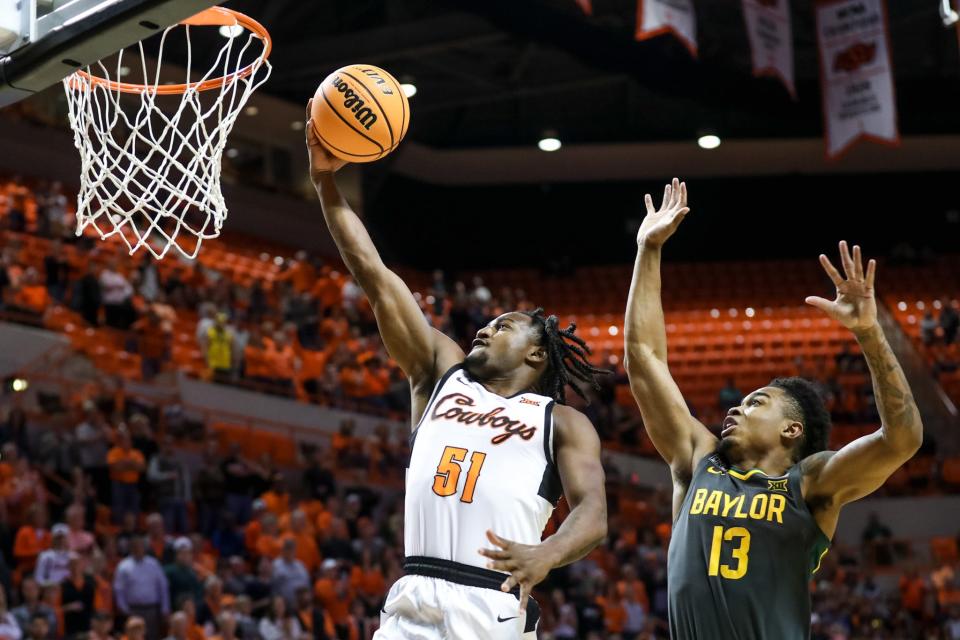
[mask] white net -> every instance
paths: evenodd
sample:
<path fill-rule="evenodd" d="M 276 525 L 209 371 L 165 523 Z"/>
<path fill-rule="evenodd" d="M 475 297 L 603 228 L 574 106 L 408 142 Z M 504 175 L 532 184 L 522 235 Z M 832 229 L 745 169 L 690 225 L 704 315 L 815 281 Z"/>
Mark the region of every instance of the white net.
<path fill-rule="evenodd" d="M 132 71 L 124 65 L 123 50 L 108 65 L 101 61 L 64 79 L 74 142 L 81 155 L 81 180 L 77 211 L 77 236 L 90 227 L 103 239 L 119 236 L 132 254 L 143 247 L 159 259 L 173 246 L 188 258 L 195 258 L 203 240 L 217 237 L 228 213 L 220 185 L 222 155 L 234 122 L 251 95 L 270 76 L 269 38 L 236 25 L 223 27 L 229 35 L 209 69 L 201 77 L 191 80 L 193 59 L 190 30 L 217 28 L 182 24 L 169 27 L 160 36 L 155 56 L 149 56 L 143 42 L 138 43 L 137 73 L 142 71 L 143 85 L 127 85 L 118 80 Z M 181 31 L 186 40 L 186 76 L 180 93 L 162 79 L 170 74 L 170 66 L 163 67 L 163 52 L 173 31 Z"/>

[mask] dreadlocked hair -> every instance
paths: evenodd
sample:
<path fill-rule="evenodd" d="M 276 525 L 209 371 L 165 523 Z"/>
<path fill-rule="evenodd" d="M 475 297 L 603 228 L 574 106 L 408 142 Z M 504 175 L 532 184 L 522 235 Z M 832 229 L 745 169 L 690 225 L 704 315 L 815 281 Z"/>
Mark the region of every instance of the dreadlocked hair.
<path fill-rule="evenodd" d="M 580 397 L 590 403 L 577 381 L 587 384 L 598 391 L 600 386 L 596 378 L 598 374 L 606 375 L 613 372 L 592 366 L 588 359 L 592 352 L 586 342 L 575 334 L 576 324 L 572 323 L 565 329 L 561 329 L 556 315 L 545 316 L 543 308 L 538 308 L 531 312 L 523 311 L 541 329 L 541 345 L 545 348 L 547 355 L 547 366 L 538 384 L 542 392 L 561 404 L 565 404 L 565 388 L 569 385 Z"/>

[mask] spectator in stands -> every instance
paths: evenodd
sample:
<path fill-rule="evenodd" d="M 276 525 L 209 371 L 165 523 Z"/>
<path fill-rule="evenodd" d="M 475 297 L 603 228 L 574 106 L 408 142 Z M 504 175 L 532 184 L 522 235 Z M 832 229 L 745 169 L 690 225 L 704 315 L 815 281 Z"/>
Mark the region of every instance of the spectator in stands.
<path fill-rule="evenodd" d="M 286 640 L 299 638 L 302 632 L 298 619 L 288 614 L 284 598 L 276 595 L 271 601 L 270 613 L 260 621 L 259 632 L 262 640 Z"/>
<path fill-rule="evenodd" d="M 471 297 L 474 303 L 480 306 L 488 304 L 492 300 L 492 295 L 489 289 L 484 284 L 483 279 L 479 276 L 475 276 L 473 279 L 473 288 L 471 292 Z"/>
<path fill-rule="evenodd" d="M 261 514 L 260 519 L 261 530 L 256 539 L 255 555 L 266 557 L 272 560 L 281 555 L 283 541 L 276 516 L 266 510 Z"/>
<path fill-rule="evenodd" d="M 323 501 L 329 496 L 335 494 L 337 486 L 334 475 L 326 465 L 327 451 L 318 445 L 310 457 L 310 463 L 303 475 L 303 488 L 312 499 Z"/>
<path fill-rule="evenodd" d="M 83 400 L 83 407 L 84 419 L 77 426 L 75 430 L 75 445 L 78 462 L 83 471 L 90 475 L 99 495 L 108 495 L 110 484 L 107 463 L 108 444 L 111 436 L 110 430 L 102 414 L 91 399 Z"/>
<path fill-rule="evenodd" d="M 315 606 L 313 595 L 310 587 L 299 587 L 295 594 L 296 600 L 295 615 L 306 636 L 313 640 L 332 640 L 335 630 L 332 622 L 322 608 Z"/>
<path fill-rule="evenodd" d="M 13 297 L 11 302 L 13 306 L 26 313 L 41 316 L 50 304 L 50 296 L 46 286 L 42 284 L 40 276 L 36 269 L 31 266 L 26 269 L 13 287 Z"/>
<path fill-rule="evenodd" d="M 145 255 L 140 263 L 136 273 L 137 285 L 137 290 L 141 297 L 148 302 L 153 302 L 161 297 L 162 293 L 160 286 L 160 278 L 157 267 L 157 261 L 149 255 Z"/>
<path fill-rule="evenodd" d="M 202 350 L 208 331 L 215 323 L 215 317 L 217 313 L 216 305 L 208 301 L 200 303 L 198 310 L 198 322 L 196 328 L 196 332 L 195 336 L 198 344 Z"/>
<path fill-rule="evenodd" d="M 5 588 L 0 588 L 0 638 L 7 640 L 20 640 L 22 636 L 21 628 L 13 614 L 8 608 L 6 592 Z"/>
<path fill-rule="evenodd" d="M 572 604 L 568 602 L 564 591 L 559 588 L 555 588 L 551 593 L 551 602 L 556 622 L 553 628 L 553 633 L 555 640 L 574 640 L 578 637 L 576 608 Z"/>
<path fill-rule="evenodd" d="M 920 329 L 922 342 L 926 345 L 930 345 L 933 344 L 936 338 L 936 331 L 939 325 L 938 321 L 934 317 L 932 311 L 928 309 L 924 315 L 920 322 Z"/>
<path fill-rule="evenodd" d="M 270 490 L 262 494 L 260 498 L 264 503 L 268 511 L 272 512 L 278 519 L 289 512 L 290 506 L 290 496 L 287 490 L 285 478 L 282 473 L 275 473 L 272 478 Z"/>
<path fill-rule="evenodd" d="M 893 564 L 892 532 L 889 527 L 880 521 L 876 512 L 871 512 L 862 535 L 862 540 L 871 560 L 882 566 L 889 566 Z"/>
<path fill-rule="evenodd" d="M 949 607 L 944 625 L 947 640 L 960 640 L 960 604 Z"/>
<path fill-rule="evenodd" d="M 234 337 L 233 331 L 227 325 L 227 317 L 225 313 L 219 311 L 214 318 L 214 322 L 201 338 L 201 349 L 204 353 L 208 369 L 214 381 L 227 382 L 231 379 L 233 363 Z"/>
<path fill-rule="evenodd" d="M 221 557 L 226 557 L 239 556 L 245 553 L 245 541 L 243 532 L 238 525 L 234 515 L 228 511 L 224 511 L 219 520 L 219 525 L 211 535 L 211 542 Z"/>
<path fill-rule="evenodd" d="M 347 631 L 350 605 L 354 597 L 354 593 L 349 581 L 349 576 L 347 572 L 341 570 L 338 562 L 332 558 L 328 558 L 321 564 L 321 575 L 314 585 L 314 593 L 319 603 L 329 615 L 336 628 L 338 638 Z"/>
<path fill-rule="evenodd" d="M 65 513 L 65 517 L 69 531 L 67 536 L 68 540 L 68 547 L 70 551 L 86 556 L 93 553 L 97 549 L 96 540 L 93 534 L 85 529 L 85 508 L 83 504 L 79 503 L 74 503 L 69 506 Z"/>
<path fill-rule="evenodd" d="M 296 591 L 300 588 L 310 588 L 310 578 L 305 566 L 296 557 L 296 540 L 291 537 L 285 537 L 282 543 L 281 555 L 273 561 L 272 578 L 273 582 L 272 589 L 272 594 L 283 598 L 287 606 L 292 610 L 296 605 Z"/>
<path fill-rule="evenodd" d="M 35 576 L 42 588 L 52 584 L 59 584 L 69 576 L 69 563 L 70 553 L 68 543 L 69 528 L 66 524 L 58 523 L 52 529 L 51 548 L 44 551 L 39 555 Z"/>
<path fill-rule="evenodd" d="M 113 640 L 111 633 L 114 621 L 110 613 L 103 611 L 98 611 L 93 614 L 90 633 L 86 640 Z"/>
<path fill-rule="evenodd" d="M 188 621 L 187 616 L 183 611 L 179 611 L 172 614 L 169 618 L 168 631 L 168 635 L 164 640 L 189 640 L 188 629 Z"/>
<path fill-rule="evenodd" d="M 142 454 L 145 461 L 152 459 L 159 452 L 159 447 L 157 439 L 151 426 L 149 418 L 143 413 L 137 412 L 130 416 L 129 421 L 129 427 L 131 438 L 132 446 Z"/>
<path fill-rule="evenodd" d="M 204 596 L 197 609 L 197 623 L 202 626 L 215 625 L 217 617 L 221 614 L 226 603 L 232 607 L 234 601 L 232 596 L 224 596 L 223 583 L 217 575 L 209 575 L 204 582 Z"/>
<path fill-rule="evenodd" d="M 109 327 L 125 330 L 129 329 L 135 318 L 135 312 L 132 304 L 133 288 L 125 276 L 121 273 L 118 260 L 114 258 L 109 262 L 109 266 L 103 269 L 99 275 L 99 281 L 105 315 L 105 324 Z"/>
<path fill-rule="evenodd" d="M 47 528 L 48 516 L 45 506 L 41 504 L 33 504 L 28 508 L 27 515 L 30 524 L 25 524 L 19 528 L 14 542 L 13 555 L 16 562 L 16 573 L 22 576 L 34 571 L 39 554 L 51 546 L 51 534 Z M 4 458 L 9 458 L 11 443 L 4 447 Z"/>
<path fill-rule="evenodd" d="M 581 635 L 588 635 L 592 633 L 602 634 L 604 631 L 604 619 L 603 610 L 598 599 L 597 586 L 595 582 L 591 580 L 584 583 L 582 589 L 582 594 L 577 603 L 578 629 Z"/>
<path fill-rule="evenodd" d="M 141 371 L 144 381 L 150 381 L 162 371 L 164 363 L 169 359 L 171 339 L 169 328 L 164 323 L 152 305 L 143 317 L 133 323 L 131 328 L 137 334 L 137 349 L 141 359 Z"/>
<path fill-rule="evenodd" d="M 64 257 L 63 246 L 59 239 L 50 243 L 50 248 L 43 261 L 45 276 L 45 284 L 50 297 L 60 303 L 64 302 L 65 297 L 69 284 L 69 264 Z"/>
<path fill-rule="evenodd" d="M 246 595 L 249 597 L 254 617 L 259 617 L 265 614 L 269 609 L 272 590 L 272 559 L 265 557 L 261 557 L 257 562 L 256 566 L 257 568 L 256 575 L 249 576 L 246 582 Z"/>
<path fill-rule="evenodd" d="M 743 398 L 743 394 L 737 387 L 734 379 L 732 377 L 727 379 L 725 386 L 720 390 L 718 398 L 718 408 L 724 412 L 731 407 L 738 406 L 741 402 Z"/>
<path fill-rule="evenodd" d="M 148 640 L 159 640 L 161 623 L 170 613 L 169 586 L 165 575 L 160 565 L 155 558 L 146 555 L 146 539 L 137 535 L 131 542 L 131 555 L 120 562 L 116 570 L 113 590 L 119 612 L 127 616 L 138 616 L 146 622 L 147 636 Z"/>
<path fill-rule="evenodd" d="M 14 609 L 12 613 L 24 635 L 28 635 L 34 616 L 40 616 L 46 619 L 48 629 L 56 629 L 57 623 L 56 613 L 48 606 L 40 601 L 40 587 L 35 579 L 31 576 L 25 576 L 21 584 L 21 605 Z"/>
<path fill-rule="evenodd" d="M 9 206 L 7 213 L 7 223 L 6 228 L 10 231 L 17 233 L 21 233 L 25 231 L 26 225 L 26 201 L 29 191 L 26 186 L 22 184 L 19 176 L 15 176 L 8 188 Z"/>
<path fill-rule="evenodd" d="M 16 406 L 11 406 L 4 422 L 0 427 L 0 443 L 9 444 L 14 446 L 17 452 L 26 453 L 29 449 L 28 445 L 29 433 L 27 422 L 27 416 L 22 407 Z M 0 483 L 5 479 L 0 478 Z M 6 459 L 6 453 L 4 453 L 4 459 Z"/>
<path fill-rule="evenodd" d="M 236 597 L 235 616 L 239 636 L 245 640 L 248 638 L 257 638 L 259 633 L 257 622 L 252 614 L 253 608 L 253 604 L 250 597 L 246 595 L 240 595 Z"/>
<path fill-rule="evenodd" d="M 157 502 L 158 508 L 163 517 L 166 530 L 174 534 L 183 534 L 188 533 L 187 506 L 191 499 L 191 486 L 190 475 L 185 463 L 177 454 L 173 446 L 173 438 L 169 435 L 165 435 L 159 452 L 151 459 L 147 472 L 147 479 L 151 483 L 154 497 Z"/>
<path fill-rule="evenodd" d="M 174 542 L 175 556 L 175 562 L 165 566 L 163 570 L 169 589 L 169 602 L 178 602 L 184 596 L 190 597 L 197 605 L 201 602 L 203 594 L 203 587 L 194 568 L 194 562 L 193 545 L 187 537 L 180 537 Z"/>
<path fill-rule="evenodd" d="M 115 522 L 121 522 L 127 512 L 139 516 L 141 499 L 139 488 L 140 477 L 145 468 L 144 455 L 138 450 L 133 448 L 130 434 L 125 427 L 121 427 L 117 429 L 117 445 L 110 450 L 107 455 L 107 461 L 110 471 L 112 494 L 112 514 Z"/>
<path fill-rule="evenodd" d="M 51 624 L 48 618 L 42 614 L 38 613 L 31 617 L 28 628 L 25 630 L 24 637 L 28 640 L 49 640 L 56 637 L 56 628 L 55 624 Z"/>
<path fill-rule="evenodd" d="M 83 560 L 78 554 L 71 552 L 68 565 L 69 576 L 61 583 L 62 603 L 62 609 L 64 616 L 64 634 L 68 639 L 90 631 L 94 611 L 95 581 L 89 574 L 85 573 Z"/>
<path fill-rule="evenodd" d="M 190 640 L 199 640 L 205 637 L 204 629 L 196 623 L 196 607 L 194 601 L 190 596 L 184 595 L 177 604 L 177 613 L 183 613 L 186 620 L 187 638 Z"/>
<path fill-rule="evenodd" d="M 218 616 L 216 620 L 217 627 L 219 630 L 219 635 L 212 636 L 212 640 L 237 640 L 241 638 L 245 640 L 247 636 L 243 635 L 238 622 L 236 614 L 229 611 L 225 611 Z"/>
<path fill-rule="evenodd" d="M 271 373 L 271 383 L 284 391 L 289 392 L 293 390 L 293 380 L 301 365 L 300 360 L 297 356 L 295 351 L 286 334 L 281 331 L 275 331 L 272 335 L 272 339 L 266 342 L 264 353 Z"/>
<path fill-rule="evenodd" d="M 320 557 L 312 525 L 308 522 L 307 515 L 303 510 L 298 508 L 289 514 L 289 535 L 296 545 L 296 558 L 303 564 L 310 575 L 319 567 Z"/>
<path fill-rule="evenodd" d="M 151 513 L 146 517 L 147 551 L 150 555 L 157 559 L 159 563 L 163 566 L 171 564 L 175 561 L 176 550 L 174 546 L 174 540 L 166 533 L 164 520 L 161 514 L 157 513 Z"/>
<path fill-rule="evenodd" d="M 99 313 L 102 303 L 102 292 L 100 282 L 94 264 L 90 263 L 86 268 L 84 274 L 76 284 L 71 302 L 73 308 L 79 311 L 84 320 L 92 327 L 99 326 Z"/>
<path fill-rule="evenodd" d="M 194 480 L 193 493 L 196 499 L 200 531 L 206 535 L 212 535 L 216 527 L 217 520 L 223 508 L 226 490 L 226 484 L 219 454 L 219 444 L 214 440 L 208 440 L 205 444 L 203 462 Z"/>
<path fill-rule="evenodd" d="M 147 630 L 147 619 L 137 616 L 133 616 L 128 619 L 124 627 L 125 633 L 124 640 L 143 640 L 151 638 L 155 635 L 159 639 L 159 630 Z"/>
<path fill-rule="evenodd" d="M 349 560 L 353 560 L 354 556 L 353 547 L 350 540 L 348 528 L 346 522 L 341 518 L 334 518 L 331 522 L 329 537 L 323 543 L 321 550 L 323 557 L 327 558 Z"/>
<path fill-rule="evenodd" d="M 246 524 L 250 518 L 253 500 L 252 495 L 253 484 L 260 468 L 254 463 L 241 456 L 239 443 L 231 441 L 228 456 L 221 462 L 221 468 L 224 477 L 226 490 L 225 501 L 226 509 L 233 513 L 239 524 Z"/>
<path fill-rule="evenodd" d="M 954 304 L 950 299 L 945 297 L 941 303 L 941 308 L 939 318 L 939 324 L 942 330 L 945 345 L 951 345 L 956 340 L 957 334 L 960 329 L 960 316 Z"/>

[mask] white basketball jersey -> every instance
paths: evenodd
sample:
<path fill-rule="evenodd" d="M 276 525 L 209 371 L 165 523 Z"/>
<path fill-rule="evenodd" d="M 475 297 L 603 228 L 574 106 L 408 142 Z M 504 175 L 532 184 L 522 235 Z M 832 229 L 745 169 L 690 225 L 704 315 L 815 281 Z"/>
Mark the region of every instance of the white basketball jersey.
<path fill-rule="evenodd" d="M 490 392 L 458 365 L 445 374 L 437 384 L 419 424 L 411 437 L 411 456 L 406 475 L 405 520 L 405 555 L 431 557 L 484 568 L 488 560 L 477 552 L 482 548 L 497 548 L 485 537 L 488 529 L 506 539 L 529 545 L 539 544 L 543 530 L 562 491 L 554 456 L 552 432 L 553 399 L 533 393 L 525 393 L 506 398 Z"/>

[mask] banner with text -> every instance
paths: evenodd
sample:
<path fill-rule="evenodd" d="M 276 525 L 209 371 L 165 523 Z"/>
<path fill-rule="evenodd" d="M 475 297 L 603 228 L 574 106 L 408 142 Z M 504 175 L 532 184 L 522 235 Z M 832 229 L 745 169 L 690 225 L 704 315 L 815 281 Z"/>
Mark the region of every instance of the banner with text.
<path fill-rule="evenodd" d="M 827 158 L 838 158 L 861 138 L 895 146 L 899 144 L 893 76 L 884 0 L 823 0 L 815 5 L 826 135 Z"/>
<path fill-rule="evenodd" d="M 797 99 L 794 78 L 794 59 L 789 0 L 743 0 L 743 11 L 752 54 L 753 72 L 755 76 L 773 76 L 781 80 L 793 99 Z"/>
<path fill-rule="evenodd" d="M 636 32 L 635 36 L 636 40 L 644 40 L 668 33 L 674 34 L 689 51 L 693 57 L 697 57 L 696 22 L 693 0 L 638 0 Z"/>

